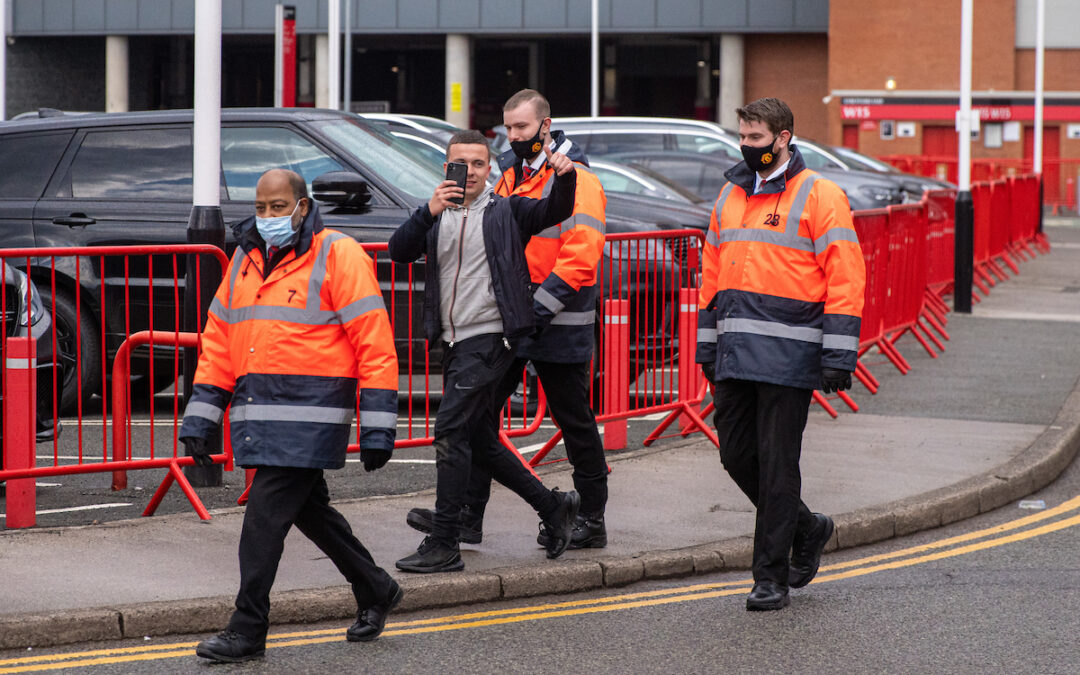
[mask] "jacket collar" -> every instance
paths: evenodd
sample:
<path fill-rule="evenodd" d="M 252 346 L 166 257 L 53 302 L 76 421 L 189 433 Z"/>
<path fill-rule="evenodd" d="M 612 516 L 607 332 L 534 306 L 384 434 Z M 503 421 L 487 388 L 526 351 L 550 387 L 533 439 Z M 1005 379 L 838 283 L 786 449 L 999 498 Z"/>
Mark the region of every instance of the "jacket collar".
<path fill-rule="evenodd" d="M 788 165 L 783 175 L 763 184 L 761 194 L 777 194 L 786 190 L 786 183 L 807 167 L 798 148 L 793 143 L 790 147 L 791 155 Z M 749 196 L 754 194 L 756 175 L 743 161 L 726 171 L 724 175 L 728 180 L 742 189 Z"/>
<path fill-rule="evenodd" d="M 577 144 L 569 140 L 561 130 L 552 130 L 551 135 L 557 151 L 567 155 L 572 161 L 582 164 L 587 167 L 589 166 L 586 155 Z M 508 150 L 497 157 L 500 170 L 504 173 L 513 167 L 514 173 L 514 186 L 520 184 L 522 177 L 523 160 L 517 157 L 512 150 Z"/>

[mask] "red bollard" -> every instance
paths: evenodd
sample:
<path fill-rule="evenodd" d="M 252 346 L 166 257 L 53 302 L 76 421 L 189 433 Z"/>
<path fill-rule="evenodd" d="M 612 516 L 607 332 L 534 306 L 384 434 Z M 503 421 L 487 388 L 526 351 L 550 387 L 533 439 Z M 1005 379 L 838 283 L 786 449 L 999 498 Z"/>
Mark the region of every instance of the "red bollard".
<path fill-rule="evenodd" d="M 1074 212 L 1077 210 L 1076 189 L 1076 183 L 1072 177 L 1068 177 L 1066 180 L 1066 200 L 1068 208 Z"/>
<path fill-rule="evenodd" d="M 704 381 L 704 375 L 695 360 L 696 352 L 698 301 L 698 288 L 680 288 L 679 293 L 679 337 L 678 374 L 678 401 L 687 402 L 696 399 Z M 684 415 L 679 415 L 680 431 L 697 426 L 696 422 Z"/>
<path fill-rule="evenodd" d="M 9 470 L 28 469 L 35 467 L 36 373 L 36 341 L 30 337 L 5 339 L 3 381 L 3 451 L 4 468 Z M 34 478 L 7 480 L 6 489 L 6 527 L 12 529 L 36 526 L 36 499 Z"/>
<path fill-rule="evenodd" d="M 629 408 L 629 346 L 630 342 L 629 319 L 629 300 L 609 300 L 604 302 L 604 333 L 603 337 L 604 363 L 603 385 L 604 389 L 604 409 L 601 414 L 615 414 L 627 412 Z M 619 419 L 604 423 L 603 440 L 605 450 L 625 449 L 627 445 L 627 419 Z"/>

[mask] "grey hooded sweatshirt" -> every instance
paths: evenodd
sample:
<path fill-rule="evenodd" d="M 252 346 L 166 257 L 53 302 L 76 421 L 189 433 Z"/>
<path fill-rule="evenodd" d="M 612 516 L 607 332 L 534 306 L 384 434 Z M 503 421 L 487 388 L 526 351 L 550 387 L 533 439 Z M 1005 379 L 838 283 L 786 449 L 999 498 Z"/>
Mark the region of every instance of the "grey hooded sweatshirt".
<path fill-rule="evenodd" d="M 489 185 L 468 207 L 448 208 L 441 215 L 438 235 L 437 252 L 440 298 L 441 340 L 451 343 L 484 334 L 502 334 L 503 326 L 494 291 L 484 243 L 482 227 L 486 210 L 492 199 L 492 189 Z"/>

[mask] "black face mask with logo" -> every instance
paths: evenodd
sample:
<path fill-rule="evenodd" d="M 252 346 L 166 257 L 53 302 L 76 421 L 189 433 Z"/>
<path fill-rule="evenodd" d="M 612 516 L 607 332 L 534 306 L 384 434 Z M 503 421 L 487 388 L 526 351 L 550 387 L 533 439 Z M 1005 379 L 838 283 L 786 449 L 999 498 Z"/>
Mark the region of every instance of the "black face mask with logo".
<path fill-rule="evenodd" d="M 744 144 L 740 146 L 742 155 L 747 165 L 752 171 L 757 172 L 765 171 L 775 166 L 776 159 L 779 154 L 773 150 L 777 137 L 773 142 L 767 145 L 760 147 L 749 146 Z"/>
<path fill-rule="evenodd" d="M 543 150 L 542 131 L 542 123 L 536 133 L 532 138 L 520 141 L 512 141 L 510 144 L 512 150 L 516 156 L 524 160 L 528 160 L 534 157 Z"/>

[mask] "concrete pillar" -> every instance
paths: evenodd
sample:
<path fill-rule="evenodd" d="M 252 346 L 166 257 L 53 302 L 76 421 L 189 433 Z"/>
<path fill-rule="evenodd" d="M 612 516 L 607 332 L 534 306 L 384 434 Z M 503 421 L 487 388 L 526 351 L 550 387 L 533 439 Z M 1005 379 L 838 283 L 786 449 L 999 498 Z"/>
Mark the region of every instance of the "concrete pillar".
<path fill-rule="evenodd" d="M 606 116 L 616 115 L 618 110 L 617 87 L 617 45 L 608 43 L 604 48 L 603 91 L 602 114 Z"/>
<path fill-rule="evenodd" d="M 739 124 L 734 110 L 745 103 L 745 77 L 744 42 L 742 34 L 722 34 L 720 38 L 720 65 L 718 111 L 718 121 L 722 126 L 736 130 Z"/>
<path fill-rule="evenodd" d="M 538 42 L 534 40 L 529 43 L 528 48 L 529 67 L 528 68 L 528 87 L 535 90 L 541 90 L 540 75 L 540 46 Z"/>
<path fill-rule="evenodd" d="M 127 112 L 129 108 L 129 71 L 128 36 L 111 35 L 106 37 L 105 54 L 106 82 L 105 112 Z"/>
<path fill-rule="evenodd" d="M 467 35 L 449 34 L 446 37 L 446 67 L 445 118 L 449 123 L 462 128 L 470 128 L 471 88 L 471 40 Z"/>
<path fill-rule="evenodd" d="M 315 39 L 315 108 L 330 108 L 329 87 L 329 39 L 327 34 L 316 34 Z"/>
<path fill-rule="evenodd" d="M 706 40 L 700 44 L 698 60 L 696 65 L 697 71 L 697 89 L 695 101 L 695 119 L 710 120 L 712 107 L 711 94 L 712 77 L 711 72 L 711 60 L 712 46 L 711 41 Z"/>

